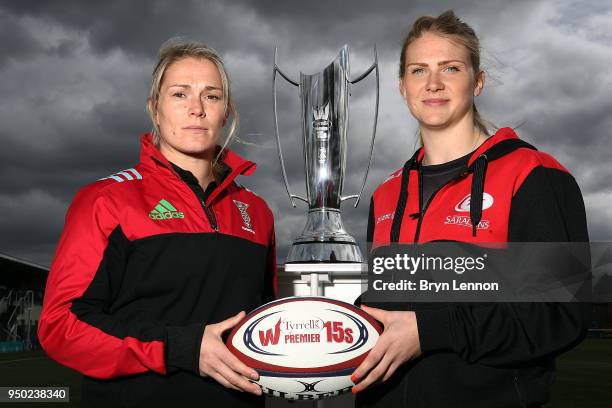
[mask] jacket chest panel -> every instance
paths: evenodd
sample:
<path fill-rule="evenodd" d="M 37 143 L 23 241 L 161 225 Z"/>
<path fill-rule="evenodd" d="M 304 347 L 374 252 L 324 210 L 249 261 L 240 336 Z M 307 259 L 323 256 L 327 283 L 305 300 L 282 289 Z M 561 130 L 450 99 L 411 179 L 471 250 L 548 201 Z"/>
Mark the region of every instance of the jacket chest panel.
<path fill-rule="evenodd" d="M 477 227 L 477 235 L 473 236 L 472 222 L 470 218 L 471 196 L 471 185 L 472 177 L 469 176 L 457 182 L 453 182 L 442 188 L 432 200 L 423 217 L 420 234 L 419 241 L 452 240 L 474 242 L 507 242 L 507 227 L 512 191 L 511 185 L 492 182 L 492 177 L 485 181 L 481 219 Z"/>
<path fill-rule="evenodd" d="M 259 206 L 257 200 L 251 195 L 238 193 L 225 195 L 212 206 L 214 212 L 217 217 L 220 232 L 255 242 L 264 245 L 268 245 L 269 241 L 269 227 L 265 218 L 265 214 Z"/>
<path fill-rule="evenodd" d="M 490 164 L 485 181 L 482 210 L 482 217 L 478 225 L 476 237 L 472 236 L 472 223 L 470 217 L 471 191 L 472 175 L 450 182 L 435 193 L 426 209 L 421 221 L 418 241 L 423 242 L 441 240 L 454 240 L 468 242 L 507 242 L 510 207 L 514 189 L 514 172 L 502 163 L 495 162 Z M 374 243 L 388 243 L 399 195 L 400 181 L 396 185 L 390 186 L 384 191 L 380 191 L 374 197 Z M 412 171 L 410 175 L 406 208 L 403 216 L 399 242 L 413 242 L 418 228 L 419 196 L 418 172 Z"/>
<path fill-rule="evenodd" d="M 245 197 L 236 198 L 240 194 L 224 194 L 216 200 L 214 205 L 207 205 L 207 210 L 217 225 L 217 230 L 213 229 L 211 222 L 197 196 L 187 188 L 178 190 L 174 188 L 164 188 L 148 186 L 137 191 L 130 192 L 119 198 L 116 208 L 121 208 L 119 222 L 126 237 L 131 241 L 156 235 L 174 233 L 220 233 L 235 236 L 266 245 L 268 241 L 267 230 L 261 211 L 252 201 Z"/>
<path fill-rule="evenodd" d="M 399 173 L 386 180 L 395 179 L 390 183 L 385 185 L 384 188 L 376 192 L 373 197 L 374 205 L 374 218 L 372 221 L 374 224 L 374 234 L 372 240 L 376 243 L 388 243 L 390 240 L 390 233 L 399 196 L 401 173 Z"/>

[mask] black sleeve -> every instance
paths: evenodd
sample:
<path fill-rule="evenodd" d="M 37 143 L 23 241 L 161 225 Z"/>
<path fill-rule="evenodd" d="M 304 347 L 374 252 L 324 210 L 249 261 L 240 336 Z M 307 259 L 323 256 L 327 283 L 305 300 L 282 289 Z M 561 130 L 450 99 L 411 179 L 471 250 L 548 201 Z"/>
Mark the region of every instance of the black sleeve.
<path fill-rule="evenodd" d="M 513 199 L 511 208 L 508 237 L 508 242 L 589 242 L 587 227 L 585 207 L 580 189 L 572 175 L 560 170 L 541 167 L 536 167 L 525 180 Z"/>
<path fill-rule="evenodd" d="M 372 243 L 373 241 L 375 224 L 374 215 L 374 204 L 373 197 L 371 197 L 369 209 L 369 213 L 367 227 L 367 243 Z"/>
<path fill-rule="evenodd" d="M 455 304 L 439 309 L 416 312 L 422 352 L 431 352 L 444 350 L 453 351 L 467 361 L 493 366 L 503 366 L 529 363 L 544 358 L 551 358 L 575 346 L 583 339 L 586 332 L 588 305 L 580 303 L 525 303 L 505 303 Z M 508 242 L 588 242 L 585 209 L 579 187 L 571 175 L 560 170 L 538 167 L 530 173 L 512 200 L 509 222 Z"/>
<path fill-rule="evenodd" d="M 94 278 L 82 296 L 73 301 L 70 309 L 80 320 L 92 326 L 113 337 L 124 340 L 130 338 L 144 343 L 148 343 L 157 341 L 164 342 L 164 362 L 168 373 L 182 369 L 198 374 L 200 347 L 205 325 L 201 323 L 179 326 L 172 326 L 160 321 L 151 319 L 145 311 L 124 315 L 118 315 L 114 309 L 113 302 L 119 294 L 130 250 L 130 243 L 118 226 L 109 237 L 107 246 L 97 272 Z"/>
<path fill-rule="evenodd" d="M 374 201 L 372 196 L 370 200 L 369 211 L 367 226 L 366 239 L 367 253 L 370 253 L 374 235 L 375 222 L 374 217 Z M 365 292 L 364 292 L 355 299 L 353 303 L 357 306 L 360 307 L 362 303 L 362 299 Z"/>

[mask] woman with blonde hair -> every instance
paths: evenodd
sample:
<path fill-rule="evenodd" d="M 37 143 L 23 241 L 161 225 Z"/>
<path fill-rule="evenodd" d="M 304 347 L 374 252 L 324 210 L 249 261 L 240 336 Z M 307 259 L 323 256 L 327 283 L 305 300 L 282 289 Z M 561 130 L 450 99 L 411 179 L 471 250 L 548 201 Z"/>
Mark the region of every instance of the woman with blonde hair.
<path fill-rule="evenodd" d="M 569 172 L 551 156 L 520 140 L 513 129 L 505 127 L 490 135 L 488 127 L 476 109 L 475 100 L 484 87 L 485 73 L 481 70 L 479 41 L 473 29 L 449 10 L 437 17 L 424 16 L 416 20 L 403 44 L 400 57 L 399 78 L 400 92 L 413 116 L 418 122 L 423 146 L 406 163 L 379 186 L 372 196 L 367 240 L 377 246 L 395 243 L 417 243 L 439 241 L 452 241 L 475 244 L 521 242 L 588 242 L 584 204 L 577 184 Z M 538 407 L 546 403 L 554 376 L 554 357 L 581 342 L 586 330 L 582 306 L 578 303 L 518 303 L 370 303 L 363 308 L 384 324 L 384 331 L 375 346 L 353 375 L 358 407 Z"/>
<path fill-rule="evenodd" d="M 155 130 L 141 137 L 141 159 L 138 165 L 103 178 L 81 189 L 69 209 L 63 233 L 49 274 L 38 332 L 41 345 L 51 358 L 83 374 L 82 406 L 118 407 L 187 406 L 264 406 L 260 388 L 250 381 L 258 379 L 257 372 L 239 361 L 225 346 L 221 335 L 240 321 L 245 312 L 275 298 L 275 256 L 273 216 L 263 199 L 235 183 L 236 176 L 252 174 L 255 164 L 241 158 L 226 147 L 236 129 L 237 115 L 225 67 L 215 51 L 201 43 L 173 40 L 163 45 L 154 71 L 147 107 Z"/>

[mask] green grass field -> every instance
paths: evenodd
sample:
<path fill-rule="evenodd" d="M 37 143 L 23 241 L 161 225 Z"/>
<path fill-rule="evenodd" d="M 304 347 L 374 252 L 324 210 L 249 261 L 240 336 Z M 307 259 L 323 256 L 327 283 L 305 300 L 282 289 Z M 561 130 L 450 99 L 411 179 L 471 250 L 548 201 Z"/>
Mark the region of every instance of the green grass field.
<path fill-rule="evenodd" d="M 545 407 L 550 408 L 612 408 L 612 339 L 587 339 L 577 347 L 557 359 L 557 380 L 553 388 L 551 401 Z"/>
<path fill-rule="evenodd" d="M 553 388 L 552 398 L 545 408 L 612 408 L 612 339 L 587 339 L 580 346 L 558 358 L 557 363 L 557 381 Z M 0 403 L 0 408 L 6 408 L 13 405 L 18 408 L 35 407 L 77 407 L 80 399 L 80 387 L 81 377 L 78 373 L 59 365 L 46 357 L 43 352 L 0 353 L 0 386 L 70 386 L 70 403 L 18 403 L 14 404 Z"/>
<path fill-rule="evenodd" d="M 0 408 L 7 408 L 13 406 L 19 408 L 23 408 L 30 407 L 34 408 L 51 407 L 59 407 L 66 408 L 79 406 L 80 396 L 81 380 L 82 376 L 76 372 L 60 365 L 48 358 L 44 352 L 26 352 L 0 353 L 0 386 L 68 386 L 70 395 L 70 403 L 0 403 Z"/>

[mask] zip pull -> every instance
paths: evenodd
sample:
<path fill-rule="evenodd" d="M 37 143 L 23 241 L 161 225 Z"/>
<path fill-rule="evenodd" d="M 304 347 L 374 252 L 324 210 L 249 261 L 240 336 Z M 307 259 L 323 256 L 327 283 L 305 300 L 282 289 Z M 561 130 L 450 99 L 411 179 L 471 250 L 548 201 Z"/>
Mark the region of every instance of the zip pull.
<path fill-rule="evenodd" d="M 200 200 L 202 207 L 209 222 L 214 231 L 218 232 L 219 231 L 218 224 L 213 211 L 212 213 L 212 208 L 209 208 L 206 204 L 204 200 Z"/>

